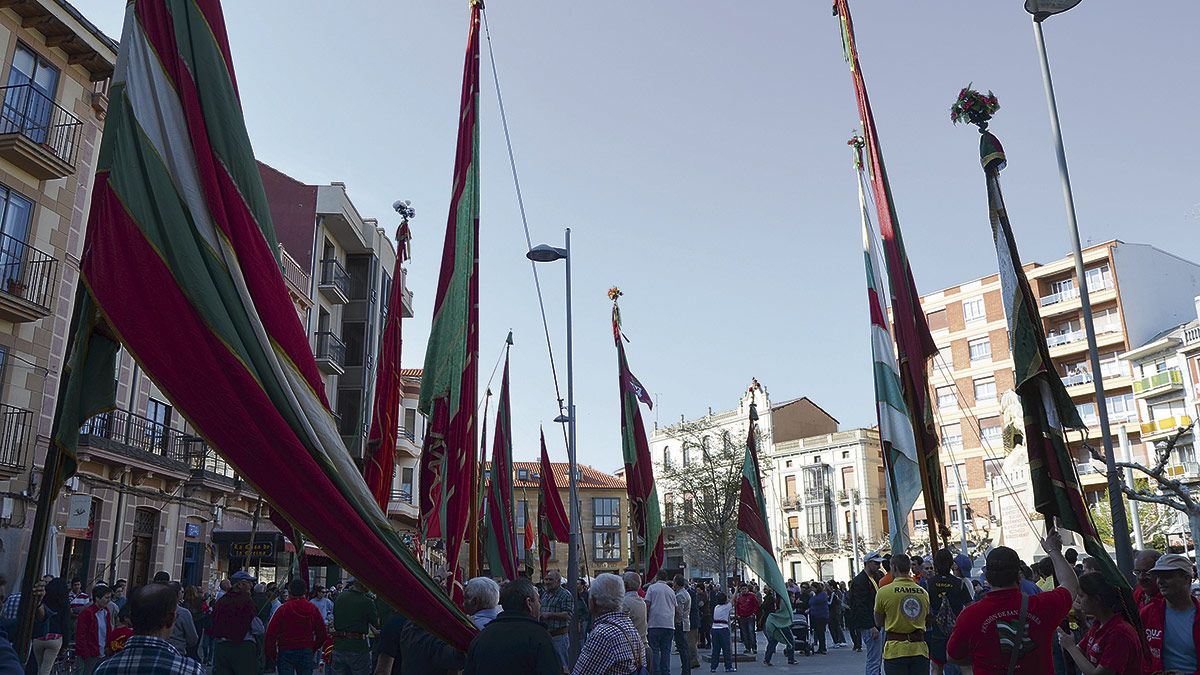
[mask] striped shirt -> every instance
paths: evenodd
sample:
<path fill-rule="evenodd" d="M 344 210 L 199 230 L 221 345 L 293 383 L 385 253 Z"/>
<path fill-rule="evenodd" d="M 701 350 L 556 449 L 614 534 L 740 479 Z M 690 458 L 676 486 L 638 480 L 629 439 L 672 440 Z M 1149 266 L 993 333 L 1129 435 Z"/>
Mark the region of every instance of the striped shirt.
<path fill-rule="evenodd" d="M 95 675 L 205 675 L 204 669 L 198 662 L 180 654 L 169 642 L 160 638 L 146 635 L 133 635 L 126 640 L 124 649 L 98 666 L 95 671 Z"/>

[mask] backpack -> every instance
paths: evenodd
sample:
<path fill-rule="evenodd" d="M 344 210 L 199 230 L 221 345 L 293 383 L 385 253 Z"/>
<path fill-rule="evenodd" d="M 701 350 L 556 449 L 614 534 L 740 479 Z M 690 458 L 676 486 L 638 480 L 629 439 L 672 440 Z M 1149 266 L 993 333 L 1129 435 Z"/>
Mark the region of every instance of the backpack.
<path fill-rule="evenodd" d="M 952 633 L 957 617 L 958 612 L 953 607 L 948 594 L 954 589 L 946 589 L 939 592 L 938 597 L 940 604 L 938 609 L 933 618 L 933 626 L 943 635 L 948 636 Z M 962 589 L 963 580 L 959 579 L 960 584 L 959 588 Z M 929 586 L 933 586 L 932 582 Z"/>

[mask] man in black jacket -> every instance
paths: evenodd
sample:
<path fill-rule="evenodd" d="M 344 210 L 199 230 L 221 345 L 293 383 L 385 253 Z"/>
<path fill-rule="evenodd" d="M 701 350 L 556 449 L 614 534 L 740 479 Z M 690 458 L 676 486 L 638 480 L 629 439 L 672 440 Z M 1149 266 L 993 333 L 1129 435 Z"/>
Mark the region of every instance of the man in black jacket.
<path fill-rule="evenodd" d="M 864 569 L 851 581 L 848 600 L 848 610 L 845 614 L 845 622 L 850 629 L 855 651 L 862 651 L 865 644 L 867 651 L 867 673 L 876 675 L 880 672 L 882 655 L 882 643 L 878 630 L 874 625 L 874 611 L 875 597 L 879 581 L 883 576 L 881 569 L 883 558 L 878 552 L 869 552 L 864 559 Z"/>
<path fill-rule="evenodd" d="M 467 653 L 464 675 L 486 674 L 493 675 L 561 675 L 562 667 L 546 626 L 536 619 L 540 609 L 540 600 L 536 589 L 528 578 L 520 577 L 505 584 L 501 589 L 500 603 L 504 611 L 488 624 L 472 642 Z"/>

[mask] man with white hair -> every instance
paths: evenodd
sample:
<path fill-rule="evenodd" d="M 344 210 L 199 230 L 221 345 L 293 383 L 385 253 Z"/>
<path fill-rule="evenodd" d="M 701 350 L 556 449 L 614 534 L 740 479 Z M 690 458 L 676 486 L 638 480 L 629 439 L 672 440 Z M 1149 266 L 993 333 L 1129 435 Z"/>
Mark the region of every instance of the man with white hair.
<path fill-rule="evenodd" d="M 481 630 L 497 616 L 499 612 L 498 608 L 500 589 L 499 584 L 493 579 L 486 577 L 475 577 L 467 581 L 464 588 L 464 609 L 469 614 L 476 627 Z"/>
<path fill-rule="evenodd" d="M 622 609 L 629 617 L 636 629 L 644 645 L 648 648 L 647 604 L 637 591 L 641 588 L 642 578 L 638 572 L 628 571 L 622 576 L 625 592 L 621 605 Z"/>
<path fill-rule="evenodd" d="M 613 574 L 606 573 L 598 576 L 591 585 L 588 601 L 590 614 L 593 618 L 593 627 L 572 671 L 572 675 L 594 675 L 625 674 L 636 672 L 645 665 L 645 649 L 640 636 L 629 617 L 621 609 L 625 593 L 625 585 L 622 579 Z"/>

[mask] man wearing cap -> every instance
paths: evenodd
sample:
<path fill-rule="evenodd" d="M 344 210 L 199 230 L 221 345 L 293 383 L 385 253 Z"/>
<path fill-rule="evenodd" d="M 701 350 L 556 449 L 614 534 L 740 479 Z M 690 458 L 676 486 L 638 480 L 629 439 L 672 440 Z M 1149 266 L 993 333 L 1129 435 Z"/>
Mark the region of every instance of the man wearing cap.
<path fill-rule="evenodd" d="M 1160 593 L 1141 609 L 1140 616 L 1144 628 L 1152 664 L 1147 672 L 1160 673 L 1195 673 L 1200 667 L 1197 654 L 1200 649 L 1200 604 L 1190 593 L 1190 586 L 1195 576 L 1193 564 L 1185 555 L 1167 554 L 1160 557 L 1150 571 Z"/>
<path fill-rule="evenodd" d="M 378 627 L 379 620 L 375 603 L 367 594 L 365 588 L 352 577 L 347 577 L 344 582 L 344 589 L 335 600 L 334 607 L 332 670 L 333 675 L 368 675 L 371 668 L 371 656 L 368 646 L 367 638 L 371 627 Z"/>
<path fill-rule="evenodd" d="M 213 665 L 213 675 L 257 675 L 258 669 L 257 646 L 254 623 L 257 619 L 257 609 L 250 595 L 256 578 L 244 571 L 237 571 L 231 578 L 232 588 L 216 602 L 211 620 L 211 633 L 214 640 Z M 261 625 L 257 629 L 263 631 Z"/>
<path fill-rule="evenodd" d="M 1133 590 L 1133 598 L 1136 606 L 1140 609 L 1156 598 L 1161 597 L 1157 583 L 1151 572 L 1162 554 L 1155 549 L 1141 549 L 1134 555 L 1133 570 L 1137 583 Z"/>
<path fill-rule="evenodd" d="M 874 610 L 874 623 L 885 630 L 883 650 L 883 670 L 886 675 L 929 675 L 929 652 L 925 637 L 925 630 L 929 607 L 928 593 L 913 580 L 911 569 L 914 560 L 902 552 L 891 557 L 893 582 L 877 592 Z"/>
<path fill-rule="evenodd" d="M 1074 569 L 1062 556 L 1062 540 L 1057 530 L 1051 530 L 1042 541 L 1042 548 L 1053 561 L 1054 572 L 1061 586 L 1051 591 L 1032 595 L 1023 594 L 1020 589 L 1021 560 L 1013 549 L 1002 546 L 993 549 L 987 554 L 985 574 L 992 589 L 959 614 L 947 645 L 948 660 L 953 663 L 972 665 L 976 675 L 1000 675 L 1008 672 L 1014 649 L 1018 649 L 1013 673 L 1054 673 L 1052 653 L 1056 630 L 1071 610 L 1074 597 L 1078 594 L 1078 581 Z"/>
<path fill-rule="evenodd" d="M 874 551 L 867 554 L 864 559 L 864 569 L 851 580 L 849 592 L 849 610 L 846 620 L 850 628 L 856 651 L 861 651 L 866 646 L 867 660 L 866 675 L 879 675 L 881 669 L 882 645 L 878 629 L 875 627 L 873 615 L 876 595 L 879 581 L 882 577 L 881 565 L 883 558 L 880 553 Z"/>

